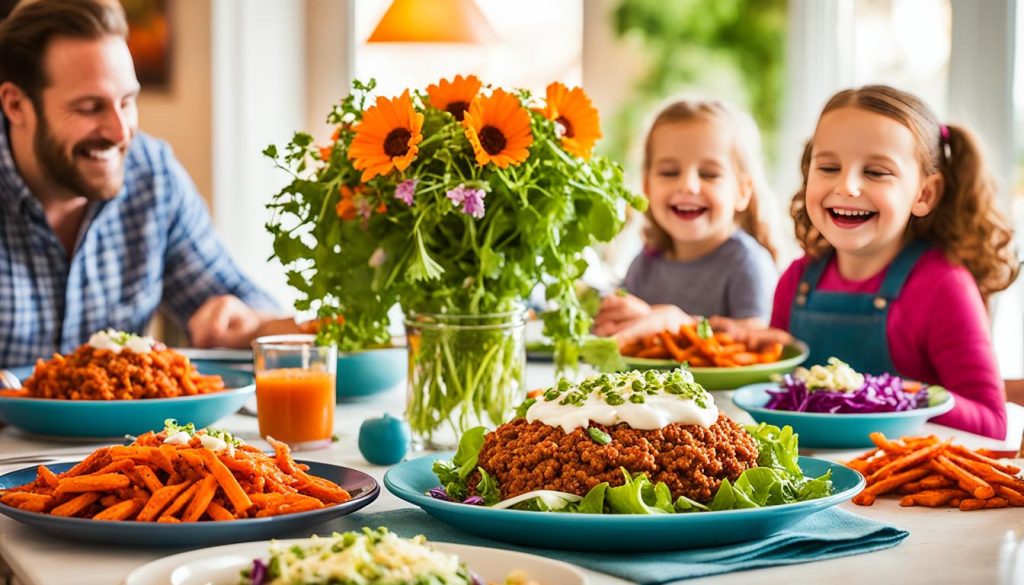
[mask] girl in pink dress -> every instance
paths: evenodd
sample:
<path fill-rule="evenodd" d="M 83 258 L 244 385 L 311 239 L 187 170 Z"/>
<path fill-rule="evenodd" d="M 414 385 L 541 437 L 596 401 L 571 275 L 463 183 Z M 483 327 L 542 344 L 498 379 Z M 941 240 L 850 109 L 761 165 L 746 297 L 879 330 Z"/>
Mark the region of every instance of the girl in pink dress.
<path fill-rule="evenodd" d="M 1018 274 L 1019 264 L 1012 246 L 1013 233 L 997 208 L 995 185 L 982 159 L 978 142 L 966 128 L 941 124 L 931 110 L 917 97 L 886 86 L 870 86 L 838 92 L 826 105 L 802 158 L 803 185 L 790 204 L 798 239 L 806 254 L 787 269 L 776 288 L 769 336 L 782 330 L 808 343 L 812 353 L 807 364 L 824 363 L 829 356 L 838 357 L 860 371 L 875 374 L 894 371 L 903 377 L 944 386 L 956 396 L 956 408 L 934 422 L 1002 440 L 1006 432 L 1005 392 L 993 352 L 986 303 L 990 295 L 1009 286 Z"/>

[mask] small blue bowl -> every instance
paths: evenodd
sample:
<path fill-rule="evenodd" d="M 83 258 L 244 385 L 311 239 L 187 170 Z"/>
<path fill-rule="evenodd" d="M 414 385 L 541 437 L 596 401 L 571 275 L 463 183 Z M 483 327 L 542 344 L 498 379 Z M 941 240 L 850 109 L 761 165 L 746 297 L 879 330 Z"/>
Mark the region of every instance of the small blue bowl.
<path fill-rule="evenodd" d="M 790 425 L 799 436 L 799 447 L 818 448 L 858 448 L 874 446 L 868 435 L 873 432 L 880 432 L 889 437 L 912 435 L 918 431 L 928 419 L 947 413 L 954 407 L 954 399 L 951 393 L 946 401 L 934 406 L 906 411 L 858 414 L 854 413 L 814 413 L 768 409 L 764 407 L 770 397 L 767 391 L 779 389 L 777 383 L 757 383 L 737 389 L 731 398 L 736 406 L 750 414 L 755 421 L 779 426 Z"/>
<path fill-rule="evenodd" d="M 407 347 L 395 347 L 340 354 L 337 361 L 336 394 L 339 401 L 353 400 L 372 396 L 394 387 L 406 379 L 408 367 Z"/>

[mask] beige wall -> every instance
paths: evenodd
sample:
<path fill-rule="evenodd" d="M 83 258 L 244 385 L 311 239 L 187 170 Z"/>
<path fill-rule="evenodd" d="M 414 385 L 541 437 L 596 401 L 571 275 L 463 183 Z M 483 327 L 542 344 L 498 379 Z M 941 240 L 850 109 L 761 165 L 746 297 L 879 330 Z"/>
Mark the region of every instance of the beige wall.
<path fill-rule="evenodd" d="M 208 0 L 175 0 L 168 3 L 171 18 L 172 50 L 172 74 L 170 87 L 166 90 L 144 88 L 139 100 L 140 129 L 169 142 L 174 150 L 176 156 L 190 174 L 199 191 L 207 201 L 211 201 L 213 184 L 212 145 L 211 34 L 212 1 Z"/>

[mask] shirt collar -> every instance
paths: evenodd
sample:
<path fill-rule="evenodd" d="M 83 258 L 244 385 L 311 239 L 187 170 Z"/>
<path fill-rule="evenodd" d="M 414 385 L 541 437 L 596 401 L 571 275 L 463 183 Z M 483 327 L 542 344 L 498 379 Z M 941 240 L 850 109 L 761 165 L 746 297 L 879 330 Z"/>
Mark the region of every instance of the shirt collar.
<path fill-rule="evenodd" d="M 34 199 L 34 196 L 20 174 L 15 163 L 9 137 L 9 126 L 5 116 L 0 111 L 0 203 L 5 204 L 15 210 L 19 209 L 25 202 Z"/>

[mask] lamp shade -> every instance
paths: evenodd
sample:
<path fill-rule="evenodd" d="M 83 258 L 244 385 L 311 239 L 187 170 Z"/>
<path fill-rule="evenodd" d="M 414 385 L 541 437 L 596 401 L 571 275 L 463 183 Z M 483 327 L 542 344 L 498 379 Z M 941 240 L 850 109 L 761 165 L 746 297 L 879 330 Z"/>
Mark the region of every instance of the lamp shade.
<path fill-rule="evenodd" d="M 368 39 L 367 43 L 487 43 L 495 41 L 496 35 L 474 0 L 393 0 L 391 4 Z"/>

